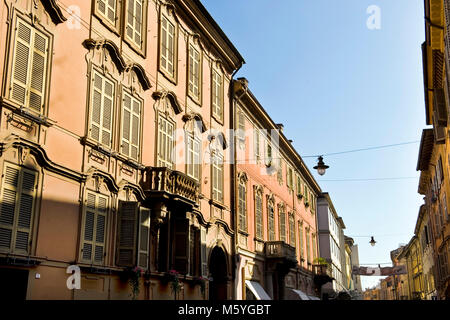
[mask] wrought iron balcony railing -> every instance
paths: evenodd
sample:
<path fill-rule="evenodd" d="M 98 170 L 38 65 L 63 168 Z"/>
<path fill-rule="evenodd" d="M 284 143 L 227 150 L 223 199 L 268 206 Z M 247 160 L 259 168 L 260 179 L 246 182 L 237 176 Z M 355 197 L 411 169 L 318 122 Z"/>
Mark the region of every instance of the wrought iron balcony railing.
<path fill-rule="evenodd" d="M 146 167 L 143 184 L 143 188 L 146 193 L 155 193 L 165 195 L 169 197 L 177 198 L 194 204 L 198 202 L 199 190 L 199 186 L 198 182 L 181 172 L 164 167 Z"/>

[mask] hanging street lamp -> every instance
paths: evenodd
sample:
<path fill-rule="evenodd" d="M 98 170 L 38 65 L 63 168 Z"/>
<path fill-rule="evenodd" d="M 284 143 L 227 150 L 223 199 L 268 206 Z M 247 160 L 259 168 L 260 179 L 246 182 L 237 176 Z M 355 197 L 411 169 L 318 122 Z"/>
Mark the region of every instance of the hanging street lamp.
<path fill-rule="evenodd" d="M 372 245 L 370 246 L 375 246 L 376 242 L 374 239 L 374 238 L 372 235 L 370 242 L 368 242 Z"/>
<path fill-rule="evenodd" d="M 320 156 L 318 158 L 318 164 L 313 168 L 317 170 L 318 174 L 322 176 L 326 173 L 326 169 L 327 169 L 330 167 L 324 164 L 326 163 L 323 162 L 323 158 L 324 157 Z"/>

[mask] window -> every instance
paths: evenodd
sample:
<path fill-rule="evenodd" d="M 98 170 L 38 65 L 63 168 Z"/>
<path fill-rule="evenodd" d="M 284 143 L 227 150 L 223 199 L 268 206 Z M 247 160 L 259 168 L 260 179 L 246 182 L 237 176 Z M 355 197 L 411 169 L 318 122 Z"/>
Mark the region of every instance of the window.
<path fill-rule="evenodd" d="M 175 49 L 176 45 L 175 32 L 175 28 L 173 24 L 164 16 L 162 16 L 161 21 L 161 28 L 160 61 L 160 65 L 161 69 L 167 73 L 171 78 L 175 78 Z"/>
<path fill-rule="evenodd" d="M 306 233 L 306 249 L 307 257 L 307 261 L 309 264 L 311 260 L 310 259 L 310 239 L 309 230 L 307 230 Z"/>
<path fill-rule="evenodd" d="M 313 262 L 315 262 L 317 257 L 316 244 L 316 236 L 314 233 L 312 236 L 312 244 L 313 248 L 312 246 L 313 256 Z"/>
<path fill-rule="evenodd" d="M 124 91 L 123 93 L 122 116 L 122 132 L 121 149 L 121 153 L 137 161 L 139 160 L 140 150 L 140 136 L 141 114 L 141 108 L 142 102 Z"/>
<path fill-rule="evenodd" d="M 213 200 L 215 200 L 219 202 L 223 202 L 223 178 L 224 174 L 223 169 L 223 155 L 218 153 L 213 156 L 212 161 L 212 186 Z"/>
<path fill-rule="evenodd" d="M 117 266 L 130 267 L 138 266 L 148 270 L 149 252 L 150 218 L 150 210 L 144 207 L 140 207 L 138 202 L 126 201 L 119 201 L 118 220 L 117 250 L 116 261 Z"/>
<path fill-rule="evenodd" d="M 96 3 L 97 8 L 97 12 L 101 14 L 108 22 L 115 26 L 116 24 L 116 0 L 97 0 Z"/>
<path fill-rule="evenodd" d="M 92 75 L 91 112 L 90 123 L 90 138 L 108 147 L 111 147 L 112 141 L 112 128 L 114 109 L 114 104 L 115 86 L 113 82 L 109 80 L 94 69 L 93 68 Z"/>
<path fill-rule="evenodd" d="M 106 226 L 106 222 L 109 198 L 105 196 L 92 192 L 88 192 L 86 197 L 85 204 L 82 227 L 81 259 L 82 262 L 100 265 L 104 264 L 105 248 Z"/>
<path fill-rule="evenodd" d="M 286 217 L 285 210 L 283 206 L 279 206 L 279 230 L 280 234 L 279 235 L 280 241 L 282 241 L 286 242 Z"/>
<path fill-rule="evenodd" d="M 247 231 L 247 227 L 246 206 L 246 181 L 242 176 L 239 180 L 238 191 L 238 201 L 239 223 L 239 227 L 240 231 Z"/>
<path fill-rule="evenodd" d="M 255 218 L 256 238 L 261 239 L 263 239 L 263 214 L 262 210 L 263 210 L 262 196 L 262 192 L 260 191 L 256 191 L 255 198 Z"/>
<path fill-rule="evenodd" d="M 277 170 L 277 179 L 280 184 L 282 184 L 283 180 L 283 161 L 284 160 L 280 159 L 278 161 L 279 164 Z"/>
<path fill-rule="evenodd" d="M 254 143 L 254 147 L 253 145 L 254 151 L 254 156 L 256 161 L 259 162 L 261 158 L 260 141 L 260 135 L 259 131 L 255 126 L 253 131 Z"/>
<path fill-rule="evenodd" d="M 295 214 L 291 213 L 289 215 L 289 244 L 293 247 L 295 247 L 296 243 L 295 232 L 295 224 L 294 215 Z"/>
<path fill-rule="evenodd" d="M 143 0 L 127 0 L 127 6 L 126 17 L 127 15 L 126 24 L 126 39 L 131 40 L 133 44 L 135 44 L 139 49 L 142 48 L 143 38 L 142 40 L 143 20 Z"/>
<path fill-rule="evenodd" d="M 189 269 L 189 274 L 192 276 L 200 276 L 200 264 L 201 260 L 200 253 L 200 245 L 201 247 L 200 238 L 200 230 L 192 225 L 191 225 L 190 229 L 189 240 L 189 251 L 190 249 L 189 256 L 190 256 L 189 263 L 190 264 Z"/>
<path fill-rule="evenodd" d="M 237 135 L 239 140 L 241 140 L 241 142 L 245 142 L 245 118 L 244 111 L 243 113 L 240 109 L 237 114 L 238 114 L 237 121 L 238 123 L 237 128 L 238 130 Z M 241 144 L 243 148 L 244 146 L 245 148 L 245 144 Z"/>
<path fill-rule="evenodd" d="M 22 106 L 40 114 L 44 111 L 43 109 L 45 97 L 45 92 L 48 81 L 47 72 L 47 67 L 49 60 L 48 54 L 49 38 L 45 35 L 37 30 L 21 19 L 17 18 L 15 33 L 15 37 L 11 84 L 10 98 Z"/>
<path fill-rule="evenodd" d="M 274 211 L 274 206 L 272 202 L 269 202 L 268 205 L 268 225 L 269 241 L 275 241 L 275 230 Z"/>
<path fill-rule="evenodd" d="M 1 191 L 0 224 L 0 251 L 9 253 L 30 254 L 31 233 L 32 229 L 33 215 L 35 207 L 37 175 L 36 172 L 11 164 L 5 163 L 3 171 L 3 179 Z"/>
<path fill-rule="evenodd" d="M 302 188 L 301 179 L 300 175 L 297 175 L 297 182 L 296 180 L 297 186 L 297 195 L 302 195 Z"/>
<path fill-rule="evenodd" d="M 293 190 L 294 185 L 293 182 L 293 169 L 291 167 L 287 167 L 287 185 L 290 190 Z"/>
<path fill-rule="evenodd" d="M 447 208 L 447 203 L 446 194 L 445 192 L 442 199 L 443 211 L 444 215 L 443 218 L 444 222 L 447 221 L 449 221 L 449 216 Z"/>
<path fill-rule="evenodd" d="M 173 164 L 174 140 L 174 124 L 160 114 L 158 118 L 158 150 L 157 154 L 158 160 L 158 167 L 166 167 L 172 170 Z"/>
<path fill-rule="evenodd" d="M 193 135 L 195 134 L 187 133 L 187 175 L 193 178 L 198 181 L 200 180 L 200 167 L 201 163 L 200 154 L 200 140 Z"/>
<path fill-rule="evenodd" d="M 267 166 L 271 166 L 272 164 L 272 146 L 270 141 L 266 141 L 266 164 Z"/>
<path fill-rule="evenodd" d="M 200 102 L 200 89 L 201 83 L 200 79 L 201 71 L 201 65 L 200 54 L 191 44 L 189 47 L 189 59 L 188 72 L 189 76 L 188 87 L 188 93 L 195 101 Z"/>
<path fill-rule="evenodd" d="M 213 69 L 212 72 L 212 112 L 213 116 L 215 116 L 217 120 L 222 120 L 223 114 L 223 82 L 221 74 L 217 71 Z"/>
<path fill-rule="evenodd" d="M 304 253 L 303 242 L 303 224 L 299 222 L 298 229 L 299 227 L 299 242 L 300 252 L 300 256 L 303 260 Z"/>

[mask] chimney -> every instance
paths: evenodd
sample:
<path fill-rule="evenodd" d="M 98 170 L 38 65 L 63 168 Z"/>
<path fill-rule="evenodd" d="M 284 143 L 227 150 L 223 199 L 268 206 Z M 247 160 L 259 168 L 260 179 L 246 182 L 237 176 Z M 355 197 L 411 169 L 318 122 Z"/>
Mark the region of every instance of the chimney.
<path fill-rule="evenodd" d="M 283 124 L 279 123 L 280 124 L 276 124 L 276 125 L 281 132 L 283 132 L 283 128 L 284 128 Z"/>

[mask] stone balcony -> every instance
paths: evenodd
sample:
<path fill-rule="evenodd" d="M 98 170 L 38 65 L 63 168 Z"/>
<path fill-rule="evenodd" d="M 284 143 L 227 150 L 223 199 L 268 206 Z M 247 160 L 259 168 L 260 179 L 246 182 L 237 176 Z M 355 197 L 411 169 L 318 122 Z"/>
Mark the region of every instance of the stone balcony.
<path fill-rule="evenodd" d="M 147 196 L 151 198 L 158 198 L 161 200 L 172 200 L 179 201 L 192 206 L 198 206 L 199 196 L 199 186 L 198 182 L 181 172 L 170 169 L 166 167 L 146 167 L 142 186 Z"/>
<path fill-rule="evenodd" d="M 332 277 L 331 270 L 332 269 L 327 266 L 329 265 L 323 264 L 314 264 L 312 267 L 313 273 L 314 275 L 327 276 Z"/>
<path fill-rule="evenodd" d="M 286 262 L 289 262 L 294 264 L 294 266 L 297 262 L 295 248 L 287 244 L 283 241 L 273 241 L 269 242 L 265 242 L 265 255 L 267 259 L 286 260 Z"/>

